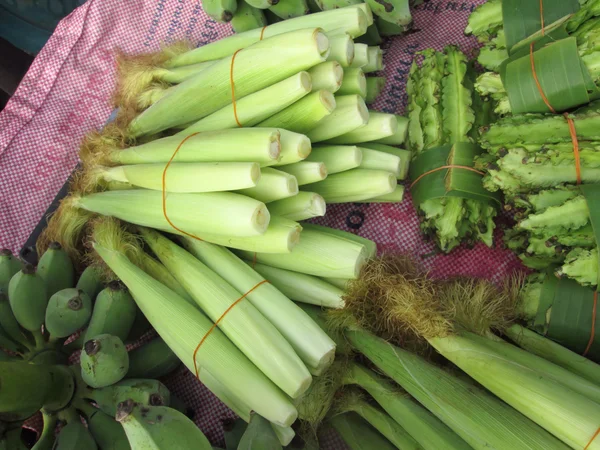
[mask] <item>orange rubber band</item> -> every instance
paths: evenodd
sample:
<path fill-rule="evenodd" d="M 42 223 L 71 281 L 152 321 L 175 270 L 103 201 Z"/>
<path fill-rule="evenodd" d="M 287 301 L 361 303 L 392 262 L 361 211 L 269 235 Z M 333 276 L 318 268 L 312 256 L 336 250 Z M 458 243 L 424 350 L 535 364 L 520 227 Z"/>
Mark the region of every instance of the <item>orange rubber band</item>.
<path fill-rule="evenodd" d="M 446 165 L 431 170 L 426 172 L 422 174 L 415 180 L 410 184 L 409 190 L 413 188 L 421 179 L 428 175 L 440 170 L 456 168 L 471 171 L 483 176 L 486 174 L 473 168 L 468 166 L 456 165 Z"/>
<path fill-rule="evenodd" d="M 575 164 L 577 184 L 581 184 L 582 180 L 581 173 L 581 165 L 579 147 L 578 139 L 576 131 L 575 124 L 574 120 L 565 112 L 564 116 L 568 123 L 572 141 L 573 145 L 573 149 L 575 160 Z"/>
<path fill-rule="evenodd" d="M 545 23 L 543 11 L 543 0 L 540 0 L 540 10 L 541 24 L 541 28 L 542 36 L 545 36 Z"/>
<path fill-rule="evenodd" d="M 201 340 L 195 350 L 193 354 L 194 365 L 196 378 L 200 379 L 199 378 L 199 372 L 196 360 L 196 355 L 200 348 L 209 336 L 228 313 L 238 304 L 252 292 L 263 284 L 270 282 L 267 280 L 262 280 L 239 298 L 229 306 L 207 332 Z"/>
<path fill-rule="evenodd" d="M 556 113 L 555 109 L 552 106 L 549 102 L 543 90 L 536 73 L 534 57 L 534 46 L 535 42 L 531 42 L 530 47 L 530 58 L 532 73 L 535 82 L 538 90 L 544 102 L 548 108 L 552 113 Z"/>
<path fill-rule="evenodd" d="M 596 290 L 594 293 L 594 301 L 592 315 L 592 322 L 591 333 L 589 341 L 585 350 L 582 355 L 586 357 L 589 351 L 590 350 L 595 338 L 595 326 L 597 311 L 598 293 Z M 598 433 L 598 431 L 594 437 L 595 438 Z"/>
<path fill-rule="evenodd" d="M 591 439 L 588 443 L 584 448 L 584 450 L 587 450 L 596 438 L 599 434 L 600 436 L 600 426 L 596 431 L 592 438 Z"/>
<path fill-rule="evenodd" d="M 166 175 L 167 171 L 178 152 L 183 145 L 186 141 L 199 133 L 200 132 L 196 132 L 188 136 L 183 139 L 178 146 L 170 159 L 167 163 L 163 171 L 162 176 L 162 204 L 163 214 L 165 218 L 171 227 L 183 234 L 189 237 L 193 238 L 197 240 L 202 241 L 202 239 L 177 227 L 170 219 L 167 214 L 166 197 L 167 192 L 166 187 Z"/>
<path fill-rule="evenodd" d="M 266 29 L 269 26 L 264 26 L 261 31 L 260 37 L 260 41 L 262 41 L 264 36 L 264 33 Z"/>
<path fill-rule="evenodd" d="M 234 69 L 234 63 L 236 55 L 242 50 L 238 49 L 233 55 L 232 57 L 230 69 L 230 75 L 231 93 L 233 109 L 234 117 L 238 127 L 242 128 L 242 125 L 239 120 L 237 114 L 237 109 L 235 97 L 235 89 L 233 73 Z"/>

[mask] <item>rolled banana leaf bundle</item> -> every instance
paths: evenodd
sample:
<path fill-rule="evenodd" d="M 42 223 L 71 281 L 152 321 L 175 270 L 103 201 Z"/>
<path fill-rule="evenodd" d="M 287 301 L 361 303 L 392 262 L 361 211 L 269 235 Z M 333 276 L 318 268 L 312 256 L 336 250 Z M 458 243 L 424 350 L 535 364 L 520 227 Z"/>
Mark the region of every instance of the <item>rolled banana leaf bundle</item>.
<path fill-rule="evenodd" d="M 600 361 L 600 339 L 595 332 L 600 324 L 600 319 L 595 313 L 597 294 L 594 290 L 578 285 L 575 281 L 557 277 L 547 273 L 529 275 L 526 285 L 521 293 L 519 310 L 521 318 L 526 321 L 529 328 L 537 333 L 550 339 L 578 354 L 597 362 Z M 520 338 L 534 342 L 537 337 L 526 334 Z M 518 332 L 513 333 L 519 337 Z"/>
<path fill-rule="evenodd" d="M 583 2 L 565 1 L 531 3 L 508 0 L 495 0 L 483 4 L 472 13 L 465 33 L 477 35 L 486 44 L 481 50 L 478 61 L 491 72 L 481 75 L 476 82 L 476 89 L 483 95 L 490 95 L 496 103 L 495 109 L 498 114 L 549 112 L 562 112 L 588 103 L 600 97 L 598 86 L 600 80 L 598 47 L 600 3 L 596 1 Z"/>
<path fill-rule="evenodd" d="M 483 151 L 474 143 L 478 127 L 487 123 L 489 119 L 488 109 L 473 91 L 473 73 L 464 54 L 457 48 L 450 46 L 442 53 L 430 49 L 422 52 L 423 60 L 420 67 L 415 60 L 412 67 L 407 87 L 409 98 L 409 145 L 413 153 L 410 174 L 412 181 L 411 192 L 417 209 L 422 218 L 421 225 L 423 233 L 435 240 L 442 251 L 449 252 L 463 242 L 473 244 L 479 240 L 491 247 L 494 224 L 499 198 L 483 189 L 481 176 L 474 168 L 474 158 Z M 483 111 L 475 115 L 474 109 Z"/>
<path fill-rule="evenodd" d="M 596 286 L 598 275 L 596 221 L 596 200 L 600 178 L 596 161 L 599 155 L 597 126 L 600 122 L 598 112 L 599 103 L 595 102 L 566 116 L 532 114 L 506 117 L 483 129 L 480 142 L 489 153 L 479 157 L 476 167 L 486 172 L 483 182 L 486 189 L 493 192 L 503 191 L 506 203 L 505 208 L 514 213 L 518 224 L 504 236 L 506 245 L 515 251 L 527 266 L 536 269 L 553 268 L 558 276 L 570 277 L 587 286 Z"/>

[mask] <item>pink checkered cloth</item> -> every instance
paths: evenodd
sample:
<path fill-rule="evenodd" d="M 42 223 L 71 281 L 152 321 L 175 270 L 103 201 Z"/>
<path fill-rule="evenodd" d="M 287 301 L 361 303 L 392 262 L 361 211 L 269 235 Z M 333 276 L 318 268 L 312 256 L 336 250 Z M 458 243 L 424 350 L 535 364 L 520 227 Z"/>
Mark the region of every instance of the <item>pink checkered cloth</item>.
<path fill-rule="evenodd" d="M 78 145 L 86 132 L 104 125 L 111 111 L 109 100 L 115 80 L 114 50 L 118 48 L 127 52 L 156 51 L 161 43 L 184 38 L 201 45 L 232 33 L 230 26 L 209 20 L 196 0 L 129 0 L 125 2 L 106 0 L 89 0 L 60 23 L 55 32 L 38 56 L 13 97 L 0 116 L 0 246 L 18 252 L 56 194 L 76 165 Z M 347 204 L 328 207 L 328 213 L 318 223 L 354 232 L 377 242 L 382 251 L 409 252 L 421 257 L 434 276 L 470 275 L 499 280 L 520 266 L 515 256 L 499 247 L 490 249 L 479 243 L 474 249 L 460 248 L 450 255 L 436 255 L 434 245 L 421 239 L 417 217 L 408 194 L 403 204 Z M 471 56 L 478 43 L 462 33 L 471 10 L 484 0 L 464 1 L 426 0 L 414 10 L 415 27 L 412 33 L 387 42 L 384 60 L 387 82 L 384 93 L 373 107 L 378 110 L 403 114 L 406 105 L 405 82 L 414 53 L 428 47 L 441 49 L 450 42 L 458 45 Z M 196 411 L 196 422 L 214 444 L 223 445 L 222 419 L 234 416 L 188 370 L 182 368 L 165 380 L 168 387 Z M 326 447 L 330 449 L 342 449 L 344 444 L 329 438 Z"/>

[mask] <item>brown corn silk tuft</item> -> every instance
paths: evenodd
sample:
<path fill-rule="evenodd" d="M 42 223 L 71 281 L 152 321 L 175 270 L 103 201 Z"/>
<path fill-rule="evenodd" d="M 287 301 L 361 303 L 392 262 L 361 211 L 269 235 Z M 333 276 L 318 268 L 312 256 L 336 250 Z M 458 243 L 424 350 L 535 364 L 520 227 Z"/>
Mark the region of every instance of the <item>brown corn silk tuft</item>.
<path fill-rule="evenodd" d="M 87 265 L 91 265 L 97 268 L 100 273 L 103 280 L 107 282 L 119 279 L 118 278 L 92 247 L 95 243 L 110 250 L 116 251 L 126 256 L 131 262 L 139 267 L 144 256 L 143 243 L 141 237 L 131 232 L 128 225 L 121 221 L 115 218 L 104 216 L 98 216 L 89 221 L 88 233 L 84 239 L 84 245 L 87 250 L 83 259 Z"/>
<path fill-rule="evenodd" d="M 191 43 L 184 41 L 179 41 L 164 47 L 159 51 L 145 54 L 129 55 L 122 51 L 118 51 L 116 59 L 117 65 L 117 85 L 112 100 L 114 106 L 120 108 L 127 108 L 138 109 L 138 98 L 143 92 L 157 84 L 163 84 L 157 80 L 166 63 L 173 57 L 191 50 L 193 47 Z"/>
<path fill-rule="evenodd" d="M 317 434 L 320 426 L 326 418 L 335 402 L 338 395 L 338 391 L 342 386 L 343 376 L 347 372 L 349 362 L 346 357 L 337 355 L 335 361 L 330 368 L 319 377 L 314 377 L 311 385 L 304 395 L 295 402 L 298 411 L 300 422 L 298 433 L 306 442 L 315 444 L 318 440 Z"/>
<path fill-rule="evenodd" d="M 342 313 L 328 314 L 329 325 L 338 329 L 344 326 L 343 314 L 351 314 L 359 326 L 391 342 L 413 351 L 419 352 L 423 351 L 422 340 L 449 336 L 463 329 L 488 337 L 491 331 L 501 332 L 514 322 L 519 290 L 523 279 L 512 277 L 503 288 L 499 288 L 491 282 L 483 279 L 457 278 L 441 281 L 432 280 L 428 275 L 409 255 L 384 255 L 367 263 L 358 279 L 350 282 L 344 297 L 347 306 Z"/>
<path fill-rule="evenodd" d="M 85 233 L 86 226 L 93 214 L 89 212 L 77 207 L 77 203 L 81 196 L 85 194 L 85 188 L 88 183 L 84 175 L 83 171 L 79 170 L 73 174 L 69 187 L 70 194 L 61 200 L 59 205 L 55 212 L 49 217 L 47 226 L 37 239 L 36 244 L 36 250 L 38 255 L 42 255 L 46 250 L 51 242 L 59 242 L 63 248 L 77 267 L 81 268 L 84 251 L 83 243 L 82 239 Z"/>

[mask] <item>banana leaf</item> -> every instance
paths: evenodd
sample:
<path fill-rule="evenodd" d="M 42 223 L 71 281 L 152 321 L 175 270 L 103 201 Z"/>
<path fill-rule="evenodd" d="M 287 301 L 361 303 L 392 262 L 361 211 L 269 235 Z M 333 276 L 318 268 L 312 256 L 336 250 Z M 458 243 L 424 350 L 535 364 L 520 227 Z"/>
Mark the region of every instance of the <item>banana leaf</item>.
<path fill-rule="evenodd" d="M 549 274 L 545 280 L 541 293 L 537 313 L 531 328 L 535 331 L 555 341 L 576 353 L 583 354 L 588 346 L 592 334 L 594 299 L 594 290 L 584 287 L 569 279 L 559 279 Z M 593 361 L 600 362 L 600 333 L 595 333 L 591 346 L 586 356 Z M 600 314 L 596 314 L 594 328 L 596 330 L 600 330 Z"/>
<path fill-rule="evenodd" d="M 482 175 L 472 171 L 460 168 L 450 168 L 429 173 L 418 181 L 410 190 L 415 204 L 421 204 L 427 200 L 449 196 L 482 201 L 486 203 L 494 203 L 501 204 L 499 195 L 485 190 L 482 184 Z M 419 154 L 412 162 L 409 170 L 410 176 L 413 182 L 427 172 L 449 165 L 474 167 L 474 158 L 482 153 L 481 148 L 474 144 L 463 142 L 430 149 Z"/>
<path fill-rule="evenodd" d="M 568 16 L 575 13 L 581 8 L 578 0 L 502 0 L 503 25 L 506 38 L 506 44 L 510 54 L 513 48 L 536 33 L 540 33 L 542 28 L 542 10 L 543 8 L 544 27 L 546 31 L 565 21 Z"/>
<path fill-rule="evenodd" d="M 600 97 L 600 91 L 596 86 L 578 52 L 576 37 L 568 37 L 556 41 L 549 35 L 534 44 L 534 58 L 535 70 L 540 86 L 548 101 L 556 112 L 563 111 L 586 104 Z M 552 112 L 544 100 L 535 80 L 532 67 L 529 46 L 518 51 L 503 63 L 500 68 L 501 79 L 508 95 L 513 114 L 534 113 L 545 113 Z"/>
<path fill-rule="evenodd" d="M 586 200 L 590 214 L 590 220 L 596 241 L 597 247 L 600 242 L 600 185 L 596 184 L 592 184 L 588 185 L 581 185 L 580 190 L 586 199 Z M 600 286 L 600 273 L 598 276 L 598 286 Z M 600 266 L 600 251 L 599 253 L 599 268 Z"/>

